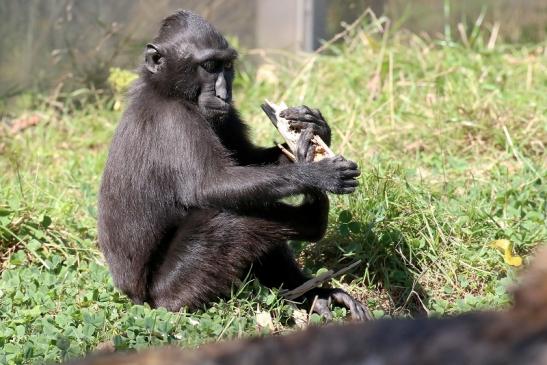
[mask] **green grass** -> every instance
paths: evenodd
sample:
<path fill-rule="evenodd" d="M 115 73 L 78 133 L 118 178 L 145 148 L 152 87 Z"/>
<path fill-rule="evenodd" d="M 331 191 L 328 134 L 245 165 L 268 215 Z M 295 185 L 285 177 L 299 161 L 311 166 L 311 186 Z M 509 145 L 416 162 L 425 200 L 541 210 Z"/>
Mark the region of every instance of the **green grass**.
<path fill-rule="evenodd" d="M 327 238 L 315 244 L 293 243 L 300 260 L 311 274 L 326 268 L 340 268 L 360 258 L 362 266 L 331 284 L 343 287 L 368 304 L 377 316 L 439 315 L 508 305 L 507 285 L 513 283 L 517 269 L 505 264 L 502 255 L 488 244 L 498 238 L 512 241 L 515 253 L 527 259 L 537 245 L 547 242 L 546 213 L 547 78 L 546 45 L 486 47 L 479 34 L 470 45 L 421 39 L 403 32 L 376 36 L 373 27 L 351 29 L 342 45 L 330 46 L 327 56 L 277 55 L 271 66 L 276 77 L 255 81 L 255 71 L 243 61 L 236 87 L 236 104 L 252 128 L 254 140 L 266 146 L 279 137 L 258 107 L 264 98 L 296 105 L 304 103 L 320 108 L 334 130 L 333 149 L 358 162 L 362 170 L 361 185 L 355 195 L 333 197 Z M 273 317 L 273 332 L 294 330 L 293 309 L 272 292 L 249 280 L 242 288 L 234 287 L 233 298 L 196 313 L 173 313 L 133 305 L 114 289 L 104 262 L 96 247 L 96 196 L 110 138 L 120 115 L 107 93 L 82 89 L 73 93 L 61 93 L 54 98 L 37 95 L 20 97 L 15 105 L 4 103 L 4 126 L 13 118 L 37 113 L 41 120 L 36 126 L 11 135 L 5 127 L 0 135 L 0 215 L 0 363 L 13 364 L 52 361 L 78 356 L 95 349 L 100 342 L 113 341 L 117 348 L 137 348 L 164 343 L 196 346 L 204 342 L 271 332 L 258 326 L 255 314 L 266 311 Z M 336 319 L 344 318 L 345 311 L 337 309 Z"/>

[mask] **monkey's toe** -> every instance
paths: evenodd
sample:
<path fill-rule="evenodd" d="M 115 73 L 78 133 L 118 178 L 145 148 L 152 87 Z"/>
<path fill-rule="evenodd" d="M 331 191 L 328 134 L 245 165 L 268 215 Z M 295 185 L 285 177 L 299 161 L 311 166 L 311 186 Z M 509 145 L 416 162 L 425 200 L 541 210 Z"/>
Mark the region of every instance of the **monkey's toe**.
<path fill-rule="evenodd" d="M 336 288 L 317 288 L 309 292 L 307 296 L 310 298 L 313 306 L 312 311 L 324 317 L 328 321 L 332 320 L 332 313 L 330 309 L 331 304 L 344 307 L 349 309 L 351 316 L 353 320 L 364 321 L 372 320 L 373 318 L 368 308 L 342 289 Z"/>
<path fill-rule="evenodd" d="M 325 318 L 326 321 L 329 322 L 332 320 L 332 313 L 329 307 L 329 300 L 327 299 L 321 298 L 317 298 L 314 303 L 313 305 L 312 312 L 316 313 Z"/>

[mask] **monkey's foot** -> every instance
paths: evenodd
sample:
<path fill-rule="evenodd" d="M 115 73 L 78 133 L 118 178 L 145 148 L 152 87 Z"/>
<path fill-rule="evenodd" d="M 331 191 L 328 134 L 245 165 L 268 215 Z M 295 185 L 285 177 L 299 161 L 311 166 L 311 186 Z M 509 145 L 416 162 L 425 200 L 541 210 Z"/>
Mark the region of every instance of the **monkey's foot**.
<path fill-rule="evenodd" d="M 330 309 L 331 304 L 337 305 L 349 309 L 352 317 L 352 319 L 361 321 L 372 320 L 373 318 L 368 308 L 354 298 L 342 289 L 336 288 L 315 288 L 304 295 L 306 298 L 310 306 L 313 305 L 312 312 L 316 313 L 324 317 L 328 321 L 332 320 L 332 313 Z"/>

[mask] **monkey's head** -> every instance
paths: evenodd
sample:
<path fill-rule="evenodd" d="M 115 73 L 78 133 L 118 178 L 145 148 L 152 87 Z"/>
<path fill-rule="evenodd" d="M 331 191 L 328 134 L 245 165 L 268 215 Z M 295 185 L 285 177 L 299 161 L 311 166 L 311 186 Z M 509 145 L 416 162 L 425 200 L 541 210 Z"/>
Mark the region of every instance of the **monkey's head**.
<path fill-rule="evenodd" d="M 142 70 L 144 79 L 163 95 L 182 99 L 196 104 L 203 115 L 208 119 L 217 119 L 226 115 L 230 111 L 232 96 L 232 84 L 234 76 L 233 62 L 237 57 L 237 52 L 231 48 L 225 38 L 210 24 L 198 15 L 188 11 L 179 11 L 163 20 L 158 36 L 150 43 L 146 47 L 144 66 Z"/>

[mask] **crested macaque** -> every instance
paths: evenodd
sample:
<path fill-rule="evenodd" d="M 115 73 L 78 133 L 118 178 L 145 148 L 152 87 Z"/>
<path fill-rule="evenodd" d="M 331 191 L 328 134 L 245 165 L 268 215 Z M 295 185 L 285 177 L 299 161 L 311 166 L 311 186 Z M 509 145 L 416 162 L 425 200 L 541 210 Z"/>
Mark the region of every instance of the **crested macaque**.
<path fill-rule="evenodd" d="M 298 146 L 296 163 L 289 162 L 277 147 L 264 148 L 256 146 L 249 140 L 246 126 L 239 117 L 231 99 L 237 53 L 214 27 L 198 15 L 187 11 L 179 11 L 163 20 L 158 35 L 147 45 L 139 77 L 130 90 L 127 106 L 112 141 L 100 188 L 98 225 L 99 245 L 108 263 L 115 285 L 135 302 L 177 311 L 183 306 L 192 309 L 200 308 L 221 297 L 229 295 L 233 285 L 242 279 L 250 270 L 263 285 L 274 288 L 294 289 L 309 279 L 298 266 L 287 244 L 288 240 L 316 241 L 324 237 L 329 207 L 328 194 L 349 194 L 356 190 L 359 173 L 356 163 L 339 156 L 313 162 L 310 158 L 311 138 L 316 134 L 330 145 L 331 130 L 319 111 L 304 106 L 286 109 L 283 115 L 302 131 Z M 298 300 L 329 320 L 331 315 L 329 304 L 346 306 L 354 319 L 367 319 L 369 315 L 366 307 L 341 289 L 320 287 L 307 292 Z M 283 203 L 280 199 L 303 194 L 303 202 L 296 206 Z"/>

